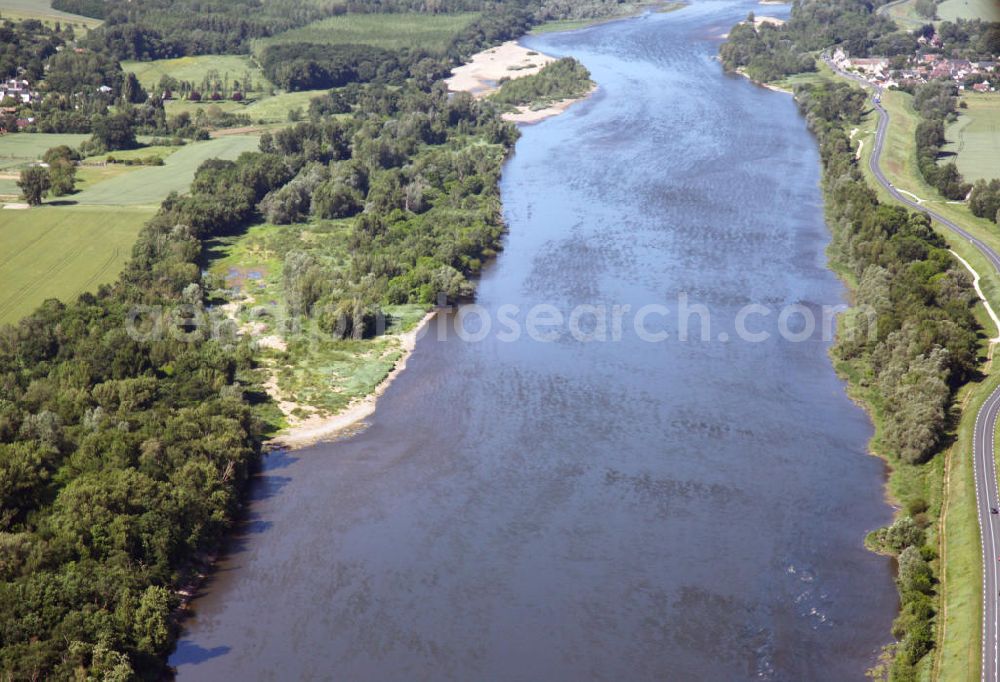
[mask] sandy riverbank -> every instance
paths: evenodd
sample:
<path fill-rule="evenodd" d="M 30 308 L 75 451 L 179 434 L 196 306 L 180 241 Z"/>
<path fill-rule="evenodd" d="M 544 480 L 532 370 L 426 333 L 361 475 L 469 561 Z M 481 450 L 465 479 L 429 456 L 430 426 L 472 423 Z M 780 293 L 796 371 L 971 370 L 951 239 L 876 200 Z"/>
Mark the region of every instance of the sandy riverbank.
<path fill-rule="evenodd" d="M 576 103 L 588 98 L 598 89 L 595 84 L 587 93 L 578 98 L 572 98 L 559 101 L 541 109 L 533 110 L 528 107 L 520 107 L 517 112 L 510 112 L 501 115 L 504 120 L 520 124 L 532 124 L 560 114 Z"/>
<path fill-rule="evenodd" d="M 452 76 L 445 81 L 451 92 L 469 92 L 478 98 L 484 97 L 496 91 L 499 87 L 499 81 L 505 77 L 512 79 L 535 74 L 544 66 L 557 60 L 556 58 L 536 52 L 520 45 L 517 41 L 508 41 L 496 47 L 488 49 L 473 56 L 469 62 L 452 70 Z"/>
<path fill-rule="evenodd" d="M 736 69 L 735 72 L 739 75 L 749 80 L 754 84 L 772 91 L 790 95 L 794 94 L 791 90 L 767 83 L 759 81 L 753 78 L 741 67 Z"/>
<path fill-rule="evenodd" d="M 504 78 L 514 79 L 535 74 L 548 64 L 554 62 L 557 58 L 528 49 L 515 41 L 510 41 L 474 55 L 468 63 L 453 70 L 453 75 L 445 81 L 452 92 L 468 92 L 477 98 L 485 97 L 499 90 L 499 81 Z M 560 114 L 577 102 L 589 97 L 598 88 L 594 87 L 582 97 L 563 100 L 542 108 L 534 110 L 528 107 L 520 107 L 517 111 L 503 114 L 502 119 L 519 124 L 532 124 Z"/>
<path fill-rule="evenodd" d="M 378 398 L 382 396 L 396 378 L 403 372 L 419 338 L 437 313 L 433 311 L 427 314 L 412 330 L 395 336 L 399 342 L 402 355 L 393 368 L 377 387 L 373 393 L 348 405 L 344 410 L 332 415 L 314 415 L 303 419 L 293 415 L 294 411 L 302 406 L 284 399 L 278 390 L 276 383 L 273 379 L 265 384 L 266 391 L 278 404 L 290 426 L 267 444 L 271 448 L 299 449 L 324 441 L 333 439 L 360 426 L 362 422 L 375 412 Z"/>
<path fill-rule="evenodd" d="M 754 26 L 759 30 L 763 25 L 768 24 L 776 26 L 782 26 L 785 22 L 785 20 L 776 17 L 764 16 L 759 16 L 754 18 Z"/>

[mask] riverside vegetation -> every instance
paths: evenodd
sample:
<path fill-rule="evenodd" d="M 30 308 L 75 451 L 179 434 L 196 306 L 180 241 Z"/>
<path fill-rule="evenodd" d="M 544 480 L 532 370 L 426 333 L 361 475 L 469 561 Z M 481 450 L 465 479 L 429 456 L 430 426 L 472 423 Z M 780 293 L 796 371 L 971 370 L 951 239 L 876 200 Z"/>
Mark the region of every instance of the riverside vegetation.
<path fill-rule="evenodd" d="M 880 203 L 862 175 L 844 125 L 859 123 L 867 97 L 864 92 L 843 83 L 801 87 L 795 95 L 820 143 L 828 221 L 834 236 L 829 255 L 845 270 L 854 289 L 855 310 L 844 315 L 833 354 L 858 395 L 862 396 L 878 422 L 877 451 L 887 457 L 897 470 L 925 467 L 940 450 L 950 426 L 949 409 L 955 391 L 977 371 L 977 323 L 971 310 L 977 299 L 966 270 L 953 258 L 925 215 Z M 904 511 L 890 527 L 874 532 L 868 539 L 871 548 L 896 556 L 901 567 L 897 579 L 902 605 L 892 631 L 898 640 L 890 676 L 894 680 L 916 679 L 916 667 L 934 644 L 934 575 L 931 562 L 937 557 L 934 547 L 925 542 L 935 517 L 928 514 L 927 492 L 917 486 L 903 502 Z M 869 334 L 871 324 L 878 325 L 876 334 Z"/>
<path fill-rule="evenodd" d="M 867 94 L 859 88 L 822 77 L 796 85 L 794 95 L 820 145 L 827 216 L 833 238 L 828 255 L 853 290 L 856 307 L 844 315 L 832 352 L 839 371 L 849 379 L 852 392 L 867 405 L 877 426 L 872 448 L 893 465 L 890 486 L 903 508 L 892 525 L 872 533 L 866 540 L 871 549 L 897 557 L 901 610 L 892 628 L 897 643 L 888 650 L 889 657 L 872 674 L 894 680 L 914 680 L 928 672 L 940 597 L 937 593 L 940 567 L 934 543 L 942 511 L 933 485 L 940 485 L 938 461 L 954 424 L 950 409 L 959 388 L 978 374 L 978 324 L 972 311 L 976 300 L 967 271 L 949 254 L 945 241 L 933 231 L 928 216 L 881 203 L 859 167 L 847 129 L 859 125 L 867 113 Z M 764 82 L 816 70 L 817 52 L 840 45 L 854 56 L 907 54 L 916 48 L 917 35 L 900 31 L 869 4 L 847 0 L 832 3 L 813 1 L 794 6 L 790 20 L 782 27 L 742 24 L 734 28 L 720 52 L 723 64 Z M 915 102 L 923 117 L 915 139 L 921 171 L 945 196 L 963 198 L 968 189 L 953 164 L 938 165 L 937 156 L 943 140 L 943 121 L 954 108 L 952 84 L 931 82 L 918 90 Z M 993 35 L 993 28 L 979 24 L 964 33 L 964 47 L 975 50 L 980 35 Z M 988 184 L 980 187 L 982 214 L 992 209 Z"/>
<path fill-rule="evenodd" d="M 584 96 L 593 86 L 589 71 L 575 58 L 564 58 L 546 65 L 535 74 L 521 78 L 501 80 L 499 91 L 489 96 L 491 101 L 508 111 L 524 106 L 534 109 L 567 99 L 574 99 Z"/>
<path fill-rule="evenodd" d="M 252 405 L 262 399 L 251 343 L 234 333 L 210 339 L 183 325 L 172 333 L 141 343 L 125 333 L 130 307 L 185 304 L 202 311 L 211 292 L 201 274 L 202 240 L 243 229 L 259 211 L 273 223 L 357 217 L 343 235 L 348 262 L 337 263 L 329 249 L 290 248 L 285 255 L 284 293 L 293 317 L 315 316 L 327 333 L 356 338 L 368 335 L 375 307 L 384 302 L 430 302 L 441 290 L 455 297 L 470 294 L 468 278 L 497 247 L 502 233 L 497 188 L 500 164 L 516 137 L 515 129 L 466 95 L 449 99 L 441 84 L 427 92 L 411 85 L 398 92 L 375 88 L 359 101 L 353 119 L 304 122 L 261 139 L 261 152 L 245 153 L 235 161 L 208 161 L 199 169 L 189 195 L 171 195 L 143 230 L 119 282 L 67 304 L 52 301 L 0 335 L 0 502 L 0 630 L 3 634 L 0 669 L 12 677 L 159 676 L 174 639 L 175 592 L 222 537 L 238 512 L 241 488 L 254 466 L 267 425 Z"/>

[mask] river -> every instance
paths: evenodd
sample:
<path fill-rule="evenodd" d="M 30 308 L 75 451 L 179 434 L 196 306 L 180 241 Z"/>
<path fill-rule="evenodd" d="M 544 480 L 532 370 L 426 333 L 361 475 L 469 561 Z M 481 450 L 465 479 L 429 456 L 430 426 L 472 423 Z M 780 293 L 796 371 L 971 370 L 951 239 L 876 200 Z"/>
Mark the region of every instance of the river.
<path fill-rule="evenodd" d="M 817 148 L 790 98 L 725 74 L 714 59 L 722 33 L 749 11 L 787 13 L 740 0 L 698 1 L 683 10 L 527 39 L 527 45 L 546 53 L 576 56 L 591 69 L 600 91 L 560 117 L 527 128 L 504 172 L 501 189 L 510 230 L 504 250 L 481 278 L 477 305 L 462 312 L 465 335 L 432 329 L 380 403 L 368 429 L 352 438 L 293 453 L 271 453 L 253 488 L 250 518 L 198 598 L 172 662 L 182 680 L 831 680 L 860 680 L 886 641 L 897 604 L 890 561 L 863 549 L 864 534 L 890 520 L 882 463 L 865 452 L 873 427 L 835 375 L 822 333 L 799 339 L 806 313 L 844 302 L 847 291 L 827 267 Z M 688 340 L 681 340 L 683 306 L 711 313 L 709 336 L 701 339 L 703 315 L 690 315 Z M 759 304 L 743 326 L 768 340 L 745 340 L 738 312 Z M 579 325 L 539 324 L 577 309 Z M 599 305 L 607 312 L 605 340 L 600 339 Z M 782 333 L 778 310 L 795 309 Z M 639 334 L 636 310 L 648 310 Z"/>

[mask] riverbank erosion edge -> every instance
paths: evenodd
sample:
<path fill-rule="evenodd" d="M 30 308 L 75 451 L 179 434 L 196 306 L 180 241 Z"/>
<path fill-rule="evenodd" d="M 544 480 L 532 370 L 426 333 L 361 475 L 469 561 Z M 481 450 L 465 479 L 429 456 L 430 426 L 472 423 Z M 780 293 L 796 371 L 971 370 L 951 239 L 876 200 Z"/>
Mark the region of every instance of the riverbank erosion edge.
<path fill-rule="evenodd" d="M 301 449 L 357 431 L 376 410 L 378 400 L 405 369 L 409 358 L 414 352 L 417 340 L 435 317 L 437 311 L 430 311 L 410 330 L 393 336 L 398 344 L 401 355 L 392 368 L 371 394 L 354 401 L 344 409 L 331 415 L 316 414 L 303 418 L 296 416 L 305 406 L 290 400 L 279 391 L 274 380 L 264 384 L 268 394 L 278 405 L 288 422 L 289 426 L 265 445 L 270 450 L 282 449 L 291 450 Z"/>

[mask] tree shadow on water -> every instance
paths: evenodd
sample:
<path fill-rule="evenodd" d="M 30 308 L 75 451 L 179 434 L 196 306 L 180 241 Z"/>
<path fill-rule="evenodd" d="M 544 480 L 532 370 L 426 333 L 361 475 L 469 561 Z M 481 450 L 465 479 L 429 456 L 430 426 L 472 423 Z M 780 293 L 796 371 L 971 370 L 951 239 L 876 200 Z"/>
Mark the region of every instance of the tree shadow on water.
<path fill-rule="evenodd" d="M 209 649 L 204 648 L 187 639 L 181 639 L 178 643 L 176 648 L 170 659 L 170 665 L 174 666 L 189 665 L 197 665 L 218 657 L 228 654 L 231 650 L 231 646 L 220 646 Z"/>

